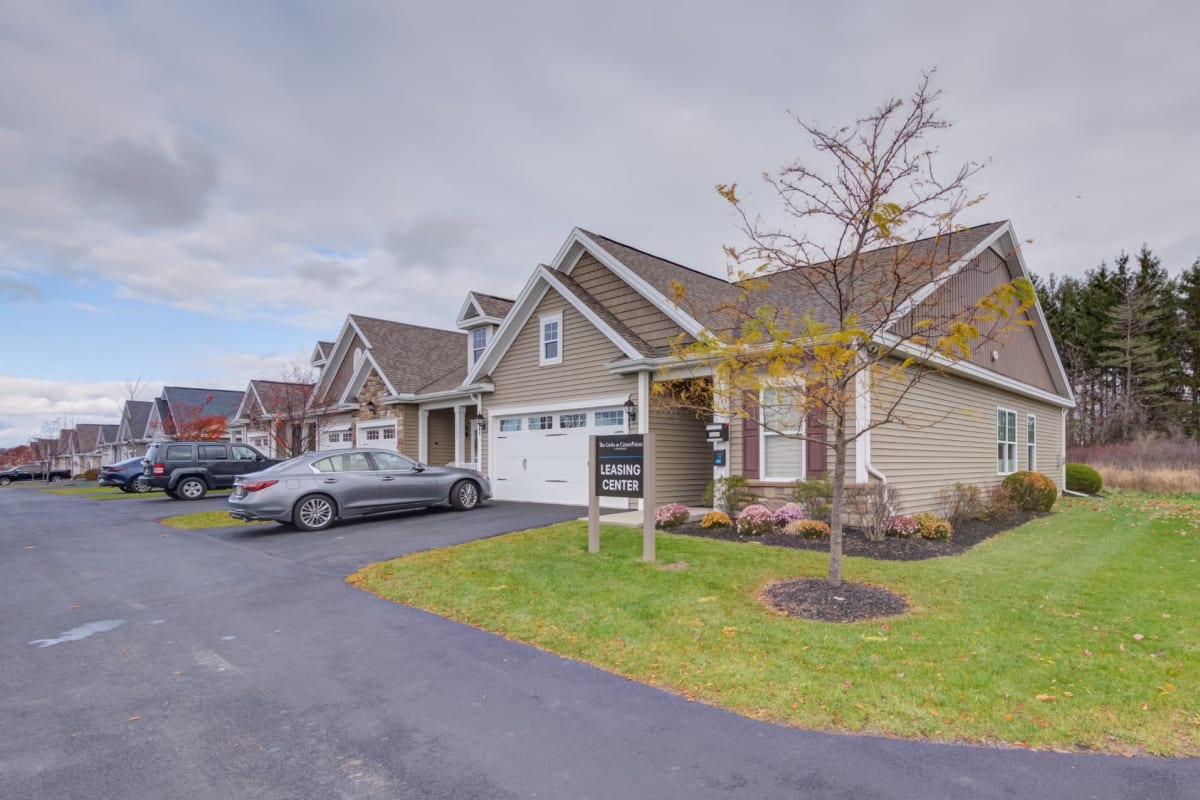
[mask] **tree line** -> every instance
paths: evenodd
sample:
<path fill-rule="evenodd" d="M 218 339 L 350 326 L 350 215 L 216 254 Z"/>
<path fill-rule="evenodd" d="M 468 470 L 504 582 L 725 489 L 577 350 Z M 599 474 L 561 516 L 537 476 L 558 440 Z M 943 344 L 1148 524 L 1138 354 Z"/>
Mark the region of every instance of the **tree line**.
<path fill-rule="evenodd" d="M 1034 279 L 1040 300 L 1078 404 L 1068 416 L 1068 447 L 1125 442 L 1145 433 L 1200 439 L 1200 258 L 1173 278 L 1146 243 L 1135 256 L 1121 252 L 1110 267 L 1106 261 L 1079 277 L 1050 275 L 1049 280 Z"/>

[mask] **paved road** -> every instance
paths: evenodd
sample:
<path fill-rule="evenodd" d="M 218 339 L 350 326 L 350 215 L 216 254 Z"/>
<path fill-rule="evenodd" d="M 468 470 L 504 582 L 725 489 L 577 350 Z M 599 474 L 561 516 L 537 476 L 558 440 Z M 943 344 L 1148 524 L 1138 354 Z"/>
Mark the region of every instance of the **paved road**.
<path fill-rule="evenodd" d="M 183 532 L 161 527 L 155 519 L 185 510 L 223 507 L 218 497 L 184 505 L 161 499 L 91 501 L 0 488 L 0 798 L 7 800 L 132 800 L 356 798 L 935 798 L 1200 798 L 1200 762 L 1069 755 L 935 745 L 797 731 L 743 719 L 415 610 L 385 602 L 343 584 L 343 575 L 372 560 L 575 516 L 569 508 L 497 503 L 471 514 L 423 512 L 339 527 L 318 535 L 277 528 Z"/>

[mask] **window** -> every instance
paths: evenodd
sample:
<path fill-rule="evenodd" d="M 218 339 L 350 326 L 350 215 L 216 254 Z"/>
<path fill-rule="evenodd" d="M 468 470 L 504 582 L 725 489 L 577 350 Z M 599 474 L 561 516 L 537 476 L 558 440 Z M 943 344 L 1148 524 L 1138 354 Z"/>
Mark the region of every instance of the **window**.
<path fill-rule="evenodd" d="M 554 419 L 552 415 L 539 416 L 529 417 L 528 430 L 549 430 L 553 428 Z"/>
<path fill-rule="evenodd" d="M 341 436 L 341 441 L 345 443 L 351 443 L 353 440 L 353 435 L 351 431 L 344 431 Z"/>
<path fill-rule="evenodd" d="M 367 441 L 378 441 L 380 438 L 380 428 L 370 428 L 365 431 L 365 437 Z"/>
<path fill-rule="evenodd" d="M 804 431 L 803 409 L 797 407 L 794 389 L 765 388 L 761 394 L 762 427 L 760 427 L 762 468 L 763 478 L 767 480 L 788 480 L 803 479 L 805 475 L 806 441 L 792 436 L 802 435 Z"/>
<path fill-rule="evenodd" d="M 328 434 L 327 439 L 330 444 L 335 444 L 340 442 L 340 433 L 336 432 Z"/>
<path fill-rule="evenodd" d="M 192 457 L 192 450 L 190 445 L 171 445 L 166 448 L 164 461 L 191 461 Z"/>
<path fill-rule="evenodd" d="M 236 445 L 232 447 L 233 459 L 241 461 L 254 461 L 258 459 L 258 454 L 252 450 L 244 446 L 238 446 Z"/>
<path fill-rule="evenodd" d="M 206 461 L 225 460 L 227 456 L 224 445 L 199 445 L 199 460 Z"/>
<path fill-rule="evenodd" d="M 481 328 L 476 328 L 471 331 L 471 363 L 474 364 L 479 360 L 487 346 L 488 329 L 485 327 Z"/>
<path fill-rule="evenodd" d="M 595 427 L 620 427 L 624 425 L 624 410 L 608 410 L 595 412 Z"/>
<path fill-rule="evenodd" d="M 352 472 L 371 471 L 371 466 L 365 453 L 347 453 L 347 454 L 331 456 L 317 461 L 312 464 L 313 469 L 321 473 L 336 472 Z"/>
<path fill-rule="evenodd" d="M 587 417 L 586 413 L 573 413 L 569 414 L 562 414 L 559 418 L 559 428 L 566 429 L 581 428 L 586 427 L 587 421 Z"/>
<path fill-rule="evenodd" d="M 558 312 L 553 314 L 543 315 L 540 318 L 541 342 L 539 356 L 539 365 L 549 365 L 562 363 L 562 313 Z"/>
<path fill-rule="evenodd" d="M 394 427 L 389 427 L 382 429 L 382 439 L 387 440 L 395 440 L 396 436 L 396 431 Z"/>
<path fill-rule="evenodd" d="M 1006 475 L 1017 471 L 1017 451 L 1016 412 L 1000 408 L 997 411 L 997 468 L 998 474 Z"/>
<path fill-rule="evenodd" d="M 522 420 L 519 418 L 500 419 L 500 432 L 516 432 L 522 430 Z"/>
<path fill-rule="evenodd" d="M 1030 413 L 1027 417 L 1027 469 L 1031 471 L 1037 471 L 1036 462 L 1036 416 Z"/>
<path fill-rule="evenodd" d="M 388 452 L 378 452 L 371 454 L 377 469 L 388 471 L 404 471 L 411 472 L 414 468 L 414 462 L 402 455 Z"/>

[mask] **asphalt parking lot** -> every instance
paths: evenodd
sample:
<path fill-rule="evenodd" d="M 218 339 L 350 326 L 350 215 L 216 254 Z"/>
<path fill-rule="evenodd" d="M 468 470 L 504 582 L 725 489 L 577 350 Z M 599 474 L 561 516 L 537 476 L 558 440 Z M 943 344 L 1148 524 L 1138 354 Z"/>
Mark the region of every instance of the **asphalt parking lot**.
<path fill-rule="evenodd" d="M 576 517 L 579 509 L 496 502 L 472 513 L 414 512 L 307 533 L 276 526 L 179 532 L 156 522 L 166 515 L 224 507 L 222 497 L 187 504 L 158 498 L 92 501 L 9 488 L 0 493 L 0 797 L 13 800 L 41 798 L 584 798 L 943 798 L 984 797 L 1193 798 L 1200 783 L 1200 761 L 1134 759 L 925 744 L 794 730 L 741 718 L 416 610 L 379 600 L 344 584 L 344 575 L 375 560 Z"/>

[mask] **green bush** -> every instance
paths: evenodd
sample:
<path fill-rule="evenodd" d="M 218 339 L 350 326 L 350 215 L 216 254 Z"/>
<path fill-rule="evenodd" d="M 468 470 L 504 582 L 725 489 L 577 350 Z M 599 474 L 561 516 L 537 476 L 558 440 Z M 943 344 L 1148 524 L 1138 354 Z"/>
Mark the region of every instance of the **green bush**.
<path fill-rule="evenodd" d="M 811 478 L 803 480 L 797 480 L 793 486 L 792 501 L 804 507 L 809 519 L 829 521 L 831 512 L 832 484 L 829 478 Z"/>
<path fill-rule="evenodd" d="M 708 483 L 702 501 L 707 506 L 723 512 L 732 517 L 736 517 L 743 508 L 758 501 L 757 496 L 750 490 L 748 481 L 744 476 L 736 475 L 714 479 Z"/>
<path fill-rule="evenodd" d="M 1085 464 L 1079 463 L 1067 463 L 1066 468 L 1066 488 L 1071 491 L 1092 495 L 1098 494 L 1102 488 L 1102 479 L 1097 470 Z"/>
<path fill-rule="evenodd" d="M 947 541 L 953 536 L 953 525 L 947 520 L 939 517 L 932 513 L 922 512 L 912 516 L 918 525 L 918 534 L 924 539 L 940 541 Z"/>
<path fill-rule="evenodd" d="M 1058 496 L 1057 487 L 1051 479 L 1039 472 L 1019 471 L 1004 478 L 1002 485 L 1011 492 L 1013 499 L 1018 510 L 1028 512 L 1047 512 L 1051 510 Z"/>

